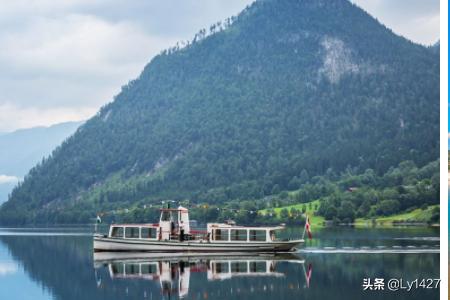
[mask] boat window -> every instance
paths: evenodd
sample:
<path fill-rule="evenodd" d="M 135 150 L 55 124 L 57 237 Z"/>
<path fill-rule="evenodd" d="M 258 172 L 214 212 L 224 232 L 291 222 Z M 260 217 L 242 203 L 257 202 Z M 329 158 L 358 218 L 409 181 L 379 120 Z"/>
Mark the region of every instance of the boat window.
<path fill-rule="evenodd" d="M 276 237 L 275 230 L 270 230 L 269 234 L 270 232 L 270 239 L 271 241 L 275 241 L 276 239 Z"/>
<path fill-rule="evenodd" d="M 128 275 L 136 275 L 140 273 L 140 271 L 139 264 L 126 264 L 125 267 L 125 274 Z"/>
<path fill-rule="evenodd" d="M 249 233 L 249 240 L 252 241 L 266 241 L 266 231 L 264 230 L 250 230 Z"/>
<path fill-rule="evenodd" d="M 139 227 L 126 227 L 125 230 L 125 237 L 128 238 L 139 238 Z"/>
<path fill-rule="evenodd" d="M 146 239 L 156 239 L 157 232 L 157 228 L 152 228 L 145 227 L 141 228 L 141 238 Z"/>
<path fill-rule="evenodd" d="M 229 237 L 229 230 L 220 229 L 216 229 L 215 231 L 214 229 L 214 240 L 223 241 L 228 241 Z"/>
<path fill-rule="evenodd" d="M 231 237 L 230 235 L 231 240 L 236 241 L 246 241 L 247 239 L 247 230 L 238 230 L 235 229 L 231 230 Z"/>
<path fill-rule="evenodd" d="M 123 227 L 113 227 L 112 233 L 111 236 L 114 237 L 118 237 L 123 238 Z"/>
<path fill-rule="evenodd" d="M 157 274 L 157 268 L 156 264 L 144 264 L 142 265 L 141 266 L 141 273 L 144 274 Z"/>
<path fill-rule="evenodd" d="M 230 272 L 229 271 L 229 264 L 224 262 L 217 262 L 219 263 L 215 263 L 215 269 L 217 274 L 226 273 Z"/>
<path fill-rule="evenodd" d="M 175 213 L 172 213 L 172 221 L 177 224 L 179 223 L 179 212 Z"/>
<path fill-rule="evenodd" d="M 161 215 L 161 221 L 170 221 L 171 219 L 171 212 L 169 211 L 163 211 Z"/>
<path fill-rule="evenodd" d="M 111 265 L 112 273 L 115 275 L 122 275 L 124 272 L 124 268 L 123 263 L 114 263 Z"/>
<path fill-rule="evenodd" d="M 258 262 L 250 262 L 249 265 L 249 271 L 253 273 L 264 272 L 266 272 L 266 262 L 264 261 L 260 261 Z"/>
<path fill-rule="evenodd" d="M 231 272 L 236 273 L 246 273 L 247 271 L 247 263 L 245 262 L 232 262 L 231 265 Z"/>

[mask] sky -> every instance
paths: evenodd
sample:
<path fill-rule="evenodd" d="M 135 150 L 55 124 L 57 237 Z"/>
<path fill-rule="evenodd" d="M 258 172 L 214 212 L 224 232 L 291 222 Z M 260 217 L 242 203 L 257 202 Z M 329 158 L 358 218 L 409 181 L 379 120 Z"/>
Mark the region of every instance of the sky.
<path fill-rule="evenodd" d="M 211 24 L 236 14 L 254 0 L 45 0 L 0 0 L 0 72 L 0 132 L 7 132 L 22 128 L 45 126 L 68 121 L 84 120 L 94 115 L 100 107 L 109 102 L 127 82 L 137 77 L 147 63 L 163 49 L 173 46 L 177 41 L 190 40 L 199 29 L 208 28 Z M 360 6 L 398 34 L 425 45 L 434 44 L 439 38 L 439 0 L 350 0 Z"/>

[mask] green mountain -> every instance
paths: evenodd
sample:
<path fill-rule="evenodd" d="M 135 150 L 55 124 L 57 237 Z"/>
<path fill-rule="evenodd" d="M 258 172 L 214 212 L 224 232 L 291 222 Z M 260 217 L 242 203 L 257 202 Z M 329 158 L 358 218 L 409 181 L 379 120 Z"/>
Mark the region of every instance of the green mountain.
<path fill-rule="evenodd" d="M 149 63 L 138 78 L 128 83 L 114 99 L 53 152 L 52 156 L 33 168 L 0 209 L 0 220 L 4 223 L 55 222 L 85 222 L 98 211 L 125 208 L 138 203 L 156 203 L 162 199 L 189 199 L 191 203 L 206 202 L 219 204 L 241 199 L 260 199 L 290 188 L 288 184 L 297 178 L 352 171 L 360 174 L 371 168 L 377 174 L 383 174 L 402 161 L 410 160 L 420 167 L 439 158 L 439 54 L 431 49 L 414 43 L 395 34 L 361 9 L 346 0 L 266 0 L 253 3 L 237 16 L 212 26 L 209 31 L 202 30 L 186 45 L 164 51 Z"/>

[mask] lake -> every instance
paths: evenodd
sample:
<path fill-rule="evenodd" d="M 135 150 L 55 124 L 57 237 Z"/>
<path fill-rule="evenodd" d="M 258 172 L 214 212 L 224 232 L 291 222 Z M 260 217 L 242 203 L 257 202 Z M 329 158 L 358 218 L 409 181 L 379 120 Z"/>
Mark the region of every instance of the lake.
<path fill-rule="evenodd" d="M 0 229 L 0 299 L 213 299 L 365 299 L 439 299 L 439 289 L 418 287 L 410 290 L 388 291 L 387 283 L 391 279 L 402 279 L 405 286 L 407 281 L 439 278 L 439 228 L 419 227 L 389 228 L 369 228 L 333 227 L 313 231 L 314 238 L 295 255 L 274 256 L 270 255 L 234 256 L 180 256 L 159 258 L 141 254 L 115 254 L 101 253 L 94 256 L 92 250 L 92 229 L 87 227 L 73 228 L 26 228 L 22 229 L 6 228 Z M 384 291 L 376 290 L 373 284 L 376 278 L 384 282 Z M 293 236 L 300 234 L 301 228 L 290 228 L 287 234 Z M 363 290 L 364 279 L 367 287 L 371 286 L 373 290 Z"/>

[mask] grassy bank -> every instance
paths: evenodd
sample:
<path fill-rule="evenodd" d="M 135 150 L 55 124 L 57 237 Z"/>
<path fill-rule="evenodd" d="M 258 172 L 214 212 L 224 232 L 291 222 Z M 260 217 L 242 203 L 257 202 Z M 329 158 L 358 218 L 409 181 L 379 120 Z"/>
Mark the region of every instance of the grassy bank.
<path fill-rule="evenodd" d="M 439 208 L 439 205 L 431 205 L 424 209 L 418 208 L 408 212 L 404 212 L 392 215 L 373 218 L 358 218 L 354 221 L 355 226 L 365 226 L 375 224 L 378 226 L 392 226 L 396 223 L 429 223 L 433 215 L 433 210 Z M 273 211 L 276 217 L 280 219 L 280 214 L 283 209 L 285 209 L 289 212 L 293 208 L 300 211 L 306 210 L 305 212 L 310 218 L 311 226 L 318 227 L 323 227 L 325 222 L 324 217 L 316 215 L 320 204 L 320 200 L 315 200 L 315 201 L 274 208 Z M 268 209 L 258 210 L 259 214 L 265 215 L 271 211 Z"/>
<path fill-rule="evenodd" d="M 358 218 L 355 221 L 355 225 L 359 226 L 363 226 L 374 223 L 378 225 L 392 225 L 395 223 L 427 223 L 431 220 L 433 213 L 433 209 L 439 208 L 439 205 L 432 205 L 424 209 L 419 208 L 411 211 L 392 215 L 390 216 L 379 217 L 374 219 Z"/>
<path fill-rule="evenodd" d="M 273 208 L 274 213 L 277 218 L 280 218 L 280 214 L 283 209 L 286 209 L 288 212 L 293 208 L 302 212 L 304 208 L 305 209 L 305 213 L 310 217 L 310 222 L 312 226 L 318 227 L 322 227 L 325 220 L 322 216 L 317 216 L 316 213 L 320 205 L 319 199 L 314 201 L 305 203 L 302 203 L 286 206 L 281 207 Z M 269 211 L 269 209 L 264 209 L 258 211 L 259 214 L 266 215 Z"/>

